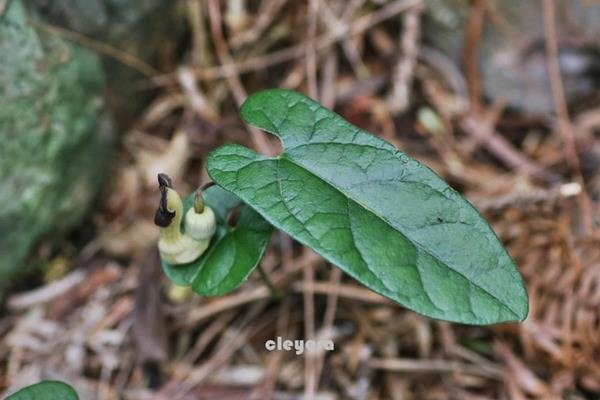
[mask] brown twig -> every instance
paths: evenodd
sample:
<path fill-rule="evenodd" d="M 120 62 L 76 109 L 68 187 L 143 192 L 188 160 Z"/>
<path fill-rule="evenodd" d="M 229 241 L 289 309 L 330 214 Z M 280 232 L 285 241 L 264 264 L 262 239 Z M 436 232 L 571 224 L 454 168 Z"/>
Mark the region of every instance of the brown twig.
<path fill-rule="evenodd" d="M 281 298 L 283 295 L 281 291 L 275 286 L 269 277 L 269 276 L 265 271 L 261 263 L 260 265 L 260 262 L 257 268 L 261 277 L 261 278 L 265 284 L 268 288 L 271 294 L 274 298 Z"/>
<path fill-rule="evenodd" d="M 323 106 L 333 110 L 336 103 L 336 81 L 338 69 L 338 65 L 337 54 L 332 52 L 326 56 L 323 69 L 321 83 L 320 101 Z"/>
<path fill-rule="evenodd" d="M 378 359 L 376 358 L 369 361 L 370 368 L 409 373 L 432 373 L 455 372 L 481 376 L 500 380 L 502 377 L 501 373 L 483 369 L 478 366 L 467 363 L 449 360 L 437 359 L 432 360 L 412 359 L 402 359 L 398 358 L 390 359 Z"/>
<path fill-rule="evenodd" d="M 493 125 L 484 119 L 476 117 L 475 115 L 470 114 L 461 119 L 460 124 L 463 130 L 474 137 L 479 141 L 484 144 L 485 148 L 488 150 L 506 165 L 524 174 L 536 177 L 548 182 L 556 182 L 560 177 L 538 165 L 520 152 L 507 140 L 495 131 Z"/>
<path fill-rule="evenodd" d="M 229 53 L 228 45 L 223 35 L 222 28 L 222 18 L 220 8 L 219 0 L 209 0 L 209 13 L 211 29 L 214 44 L 218 58 L 223 67 L 230 70 L 232 74 L 227 77 L 228 85 L 239 107 L 245 101 L 247 94 L 242 84 L 234 61 Z M 273 149 L 268 140 L 265 133 L 253 127 L 248 127 L 253 144 L 257 150 L 266 155 L 273 155 Z"/>
<path fill-rule="evenodd" d="M 220 117 L 208 102 L 205 96 L 200 89 L 190 69 L 186 67 L 181 67 L 178 71 L 178 80 L 183 91 L 192 109 L 200 116 L 205 118 L 211 123 L 216 124 Z"/>
<path fill-rule="evenodd" d="M 238 327 L 232 328 L 233 332 L 229 335 L 222 335 L 216 350 L 209 360 L 200 367 L 186 374 L 184 381 L 180 381 L 176 378 L 169 384 L 164 387 L 154 398 L 154 400 L 161 400 L 171 398 L 182 398 L 194 388 L 205 380 L 208 376 L 231 358 L 249 339 L 266 326 L 272 323 L 274 317 L 268 314 L 259 321 L 254 321 L 255 317 L 263 310 L 266 304 L 263 302 L 255 305 L 246 315 Z"/>
<path fill-rule="evenodd" d="M 212 80 L 222 78 L 227 78 L 231 76 L 263 69 L 305 56 L 306 52 L 306 44 L 302 43 L 279 50 L 268 54 L 255 57 L 235 63 L 230 59 L 230 63 L 216 67 L 194 69 L 194 73 L 197 78 L 203 80 Z M 362 33 L 410 8 L 420 4 L 422 0 L 396 0 L 374 11 L 355 20 L 344 29 L 334 32 L 329 32 L 318 36 L 316 40 L 317 51 L 323 51 L 344 38 Z M 171 73 L 153 77 L 153 83 L 159 86 L 170 85 L 174 83 L 175 75 Z"/>
<path fill-rule="evenodd" d="M 202 0 L 194 0 L 186 2 L 188 19 L 191 29 L 192 46 L 191 55 L 191 64 L 196 68 L 210 65 L 212 62 L 212 55 L 208 45 L 208 33 L 205 20 L 205 13 Z"/>
<path fill-rule="evenodd" d="M 267 361 L 265 379 L 256 387 L 254 389 L 249 398 L 253 400 L 269 399 L 272 398 L 275 387 L 285 353 L 280 351 L 277 351 L 270 354 Z M 276 334 L 280 337 L 288 337 L 290 321 L 290 299 L 286 298 L 279 309 L 279 313 L 277 321 Z"/>
<path fill-rule="evenodd" d="M 303 294 L 304 316 L 304 328 L 305 340 L 314 340 L 315 336 L 315 318 L 314 295 L 313 287 L 314 281 L 314 267 L 310 264 L 306 264 L 303 269 L 303 280 L 305 287 Z M 305 352 L 305 370 L 304 368 L 305 382 L 304 395 L 306 399 L 314 399 L 317 389 L 316 385 L 317 381 L 315 363 L 316 360 L 312 352 Z"/>
<path fill-rule="evenodd" d="M 486 0 L 474 0 L 470 8 L 467 25 L 466 40 L 464 54 L 464 63 L 469 92 L 469 96 L 471 112 L 475 114 L 479 113 L 481 109 L 481 88 L 479 68 L 479 47 L 481 38 L 485 12 L 485 6 Z"/>
<path fill-rule="evenodd" d="M 309 6 L 308 21 L 306 53 L 306 65 L 307 91 L 309 96 L 316 99 L 318 98 L 317 73 L 317 62 L 316 41 L 315 43 L 317 32 L 317 15 L 319 11 L 319 5 L 318 0 L 309 0 Z"/>
<path fill-rule="evenodd" d="M 394 69 L 392 80 L 392 91 L 388 99 L 391 113 L 399 113 L 407 109 L 410 103 L 410 95 L 416 63 L 419 51 L 420 31 L 420 19 L 424 8 L 423 3 L 411 8 L 404 13 L 402 17 L 403 22 L 401 36 L 401 54 Z"/>
<path fill-rule="evenodd" d="M 258 18 L 251 28 L 241 32 L 237 35 L 231 38 L 230 42 L 232 47 L 235 49 L 253 42 L 259 39 L 264 32 L 270 25 L 281 10 L 286 4 L 288 0 L 274 0 L 270 1 L 265 1 L 261 2 L 261 6 L 258 12 Z"/>
<path fill-rule="evenodd" d="M 181 324 L 187 326 L 193 326 L 206 319 L 224 311 L 255 301 L 268 298 L 271 296 L 268 288 L 264 286 L 250 289 L 230 295 L 221 297 L 199 308 L 192 310 Z M 321 261 L 320 257 L 314 253 L 308 252 L 301 258 L 296 260 L 294 264 L 288 269 L 277 274 L 272 274 L 272 280 L 275 285 L 280 285 L 291 276 L 303 268 L 308 263 L 312 264 Z"/>
<path fill-rule="evenodd" d="M 341 18 L 337 16 L 325 1 L 319 0 L 319 7 L 320 11 L 318 14 L 325 26 L 329 28 L 331 32 L 335 32 L 337 30 L 345 30 L 347 23 L 343 19 L 351 19 L 359 4 L 352 4 L 344 10 L 344 16 Z M 366 79 L 369 75 L 369 71 L 363 61 L 357 44 L 350 37 L 342 41 L 342 48 L 347 59 L 356 76 L 360 79 Z"/>
<path fill-rule="evenodd" d="M 56 35 L 85 47 L 92 49 L 98 53 L 114 59 L 119 62 L 139 72 L 147 77 L 152 77 L 158 75 L 159 71 L 133 55 L 108 44 L 98 41 L 80 33 L 42 22 L 35 20 L 28 21 L 35 27 L 48 33 Z"/>
<path fill-rule="evenodd" d="M 223 297 L 206 304 L 201 309 L 196 309 L 189 313 L 186 320 L 181 323 L 181 325 L 192 326 L 213 316 L 220 313 L 245 304 L 260 300 L 267 299 L 271 297 L 269 290 L 262 285 L 261 287 L 245 290 L 239 293 Z M 335 294 L 338 296 L 358 301 L 376 304 L 384 304 L 391 305 L 393 302 L 378 294 L 366 289 L 353 285 L 332 285 L 327 282 L 314 282 L 309 286 L 302 281 L 292 285 L 292 291 L 299 293 L 303 293 L 310 292 L 314 294 L 325 295 Z"/>
<path fill-rule="evenodd" d="M 317 31 L 317 17 L 319 10 L 319 5 L 318 0 L 309 0 L 308 31 L 308 42 L 306 48 L 306 66 L 307 88 L 308 94 L 313 98 L 318 98 L 317 65 L 316 39 Z M 315 326 L 314 295 L 311 288 L 314 280 L 314 269 L 312 264 L 306 264 L 303 269 L 303 281 L 307 286 L 308 290 L 304 292 L 303 298 L 304 314 L 304 326 L 305 340 L 313 340 L 315 336 Z M 304 397 L 309 400 L 314 399 L 317 389 L 316 383 L 317 381 L 315 365 L 315 356 L 310 352 L 304 353 L 304 376 L 305 380 Z"/>
<path fill-rule="evenodd" d="M 336 313 L 338 302 L 338 291 L 336 290 L 328 295 L 322 330 L 324 331 L 327 338 L 330 338 Z M 320 378 L 324 363 L 324 352 L 322 351 L 317 354 L 315 362 L 315 371 L 316 383 L 315 385 L 318 389 Z M 333 268 L 330 275 L 329 283 L 337 289 L 339 288 L 342 272 L 339 268 Z"/>
<path fill-rule="evenodd" d="M 229 311 L 216 318 L 208 327 L 204 329 L 202 333 L 198 338 L 195 343 L 186 354 L 183 359 L 183 363 L 193 365 L 210 344 L 218 335 L 222 333 L 235 316 L 235 311 Z"/>
<path fill-rule="evenodd" d="M 591 231 L 592 227 L 592 214 L 590 202 L 585 189 L 585 183 L 581 171 L 581 167 L 576 145 L 576 141 L 565 98 L 564 89 L 560 71 L 554 3 L 552 0 L 543 0 L 544 27 L 546 48 L 546 53 L 547 66 L 555 108 L 556 115 L 558 120 L 558 128 L 561 135 L 564 146 L 565 157 L 570 169 L 572 175 L 576 182 L 579 183 L 582 189 L 580 195 L 578 196 L 582 226 L 585 234 Z"/>
<path fill-rule="evenodd" d="M 39 304 L 47 303 L 60 296 L 70 291 L 86 279 L 87 275 L 84 271 L 77 269 L 60 279 L 54 281 L 37 289 L 20 294 L 16 294 L 10 297 L 8 301 L 8 308 L 12 310 L 16 310 L 29 308 Z"/>

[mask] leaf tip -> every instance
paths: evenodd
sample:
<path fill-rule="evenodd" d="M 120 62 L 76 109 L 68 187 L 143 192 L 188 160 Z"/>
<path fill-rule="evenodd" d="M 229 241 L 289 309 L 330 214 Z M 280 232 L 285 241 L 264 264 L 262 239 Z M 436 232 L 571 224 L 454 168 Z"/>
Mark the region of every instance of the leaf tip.
<path fill-rule="evenodd" d="M 245 122 L 266 131 L 277 135 L 279 130 L 279 125 L 287 114 L 288 107 L 288 103 L 296 98 L 304 97 L 306 96 L 288 89 L 271 88 L 256 92 L 251 95 L 245 100 L 240 109 L 240 115 Z"/>
<path fill-rule="evenodd" d="M 521 302 L 521 306 L 517 313 L 516 313 L 518 320 L 518 322 L 522 322 L 528 317 L 529 311 L 529 303 L 527 291 L 526 290 L 524 286 L 523 289 L 523 296 Z"/>
<path fill-rule="evenodd" d="M 520 287 L 521 291 L 516 296 L 516 301 L 509 307 L 507 307 L 507 311 L 510 310 L 510 314 L 506 315 L 505 318 L 500 319 L 497 321 L 491 323 L 518 322 L 522 322 L 526 320 L 528 316 L 529 312 L 529 304 L 528 295 L 524 283 L 521 278 Z"/>

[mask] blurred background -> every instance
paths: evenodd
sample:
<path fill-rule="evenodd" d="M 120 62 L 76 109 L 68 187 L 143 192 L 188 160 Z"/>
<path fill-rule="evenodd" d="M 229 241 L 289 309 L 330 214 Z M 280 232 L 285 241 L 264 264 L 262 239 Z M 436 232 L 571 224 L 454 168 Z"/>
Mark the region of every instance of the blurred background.
<path fill-rule="evenodd" d="M 64 380 L 76 387 L 83 399 L 600 399 L 600 3 L 593 0 L 391 0 L 182 0 L 178 1 L 70 0 L 0 0 L 0 347 L 0 394 L 46 378 Z M 519 266 L 528 286 L 531 313 L 525 323 L 473 328 L 424 318 L 374 294 L 283 234 L 274 234 L 262 264 L 286 296 L 274 300 L 256 272 L 236 291 L 220 298 L 202 298 L 169 284 L 160 269 L 156 245 L 158 230 L 151 221 L 158 202 L 156 173 L 168 172 L 180 193 L 187 193 L 209 180 L 202 166 L 209 152 L 222 143 L 238 143 L 274 153 L 280 150 L 277 141 L 244 125 L 236 112 L 248 93 L 270 87 L 286 87 L 308 94 L 361 128 L 377 134 L 434 169 L 485 215 Z M 264 351 L 264 341 L 279 336 L 293 339 L 332 338 L 336 351 L 317 354 Z"/>

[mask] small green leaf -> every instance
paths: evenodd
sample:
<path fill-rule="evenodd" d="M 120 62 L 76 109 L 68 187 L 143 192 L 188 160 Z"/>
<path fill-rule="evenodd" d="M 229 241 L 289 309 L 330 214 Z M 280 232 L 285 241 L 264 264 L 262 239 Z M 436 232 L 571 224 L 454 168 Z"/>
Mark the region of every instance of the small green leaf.
<path fill-rule="evenodd" d="M 162 261 L 162 266 L 165 273 L 174 283 L 183 286 L 191 286 L 196 293 L 207 296 L 215 296 L 229 292 L 244 282 L 260 260 L 268 243 L 273 228 L 255 211 L 241 202 L 239 198 L 227 191 L 217 186 L 212 186 L 203 192 L 205 204 L 211 207 L 215 213 L 218 227 L 209 247 L 204 254 L 192 263 L 181 265 L 173 265 Z M 239 208 L 239 218 L 234 227 L 228 226 L 227 217 L 230 211 Z M 194 195 L 193 193 L 185 199 L 183 215 L 193 206 Z"/>
<path fill-rule="evenodd" d="M 249 97 L 242 107 L 241 116 L 249 123 L 276 135 L 281 139 L 285 152 L 271 159 L 238 145 L 225 145 L 214 151 L 208 159 L 208 173 L 216 183 L 237 195 L 275 226 L 309 247 L 371 289 L 425 315 L 435 318 L 470 324 L 488 324 L 525 319 L 528 311 L 527 295 L 517 268 L 488 224 L 471 205 L 431 170 L 395 148 L 391 144 L 356 127 L 314 101 L 296 92 L 276 89 L 259 92 Z"/>
<path fill-rule="evenodd" d="M 78 400 L 79 398 L 77 394 L 73 388 L 65 383 L 57 381 L 43 381 L 24 388 L 6 398 L 6 400 Z"/>

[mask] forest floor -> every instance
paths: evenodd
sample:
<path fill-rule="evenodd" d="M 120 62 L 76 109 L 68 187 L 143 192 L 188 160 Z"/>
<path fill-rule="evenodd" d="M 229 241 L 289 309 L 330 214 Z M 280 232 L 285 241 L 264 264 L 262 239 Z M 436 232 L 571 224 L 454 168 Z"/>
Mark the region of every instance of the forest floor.
<path fill-rule="evenodd" d="M 212 1 L 178 3 L 189 33 L 177 51 L 186 55 L 160 64 L 160 73 L 148 72 L 141 60 L 122 59 L 120 52 L 106 54 L 140 70 L 139 91 L 153 98 L 122 137 L 122 146 L 110 184 L 92 217 L 93 233 L 83 247 L 67 243 L 50 256 L 44 282 L 10 296 L 0 323 L 0 390 L 18 387 L 42 378 L 62 379 L 74 385 L 84 399 L 301 399 L 446 399 L 598 398 L 600 394 L 600 189 L 599 102 L 590 101 L 568 109 L 553 50 L 558 38 L 551 28 L 544 37 L 554 110 L 533 117 L 484 96 L 476 57 L 482 28 L 473 22 L 466 31 L 464 68 L 421 40 L 425 9 L 422 1 L 308 1 L 264 0 L 258 9 L 236 10 Z M 202 298 L 170 285 L 161 272 L 155 244 L 159 233 L 151 220 L 159 199 L 155 173 L 168 171 L 180 193 L 187 193 L 209 180 L 202 166 L 209 152 L 222 143 L 235 142 L 276 154 L 280 145 L 271 137 L 248 130 L 236 112 L 248 93 L 267 87 L 285 87 L 304 92 L 358 126 L 379 135 L 435 171 L 470 200 L 489 221 L 519 267 L 529 289 L 530 315 L 523 323 L 484 327 L 453 324 L 424 318 L 368 290 L 281 232 L 273 236 L 262 264 L 285 296 L 274 299 L 257 272 L 233 293 L 217 298 Z M 335 344 L 334 352 L 304 353 L 264 351 L 265 340 L 277 338 L 331 338 Z M 482 12 L 473 4 L 470 22 Z"/>

